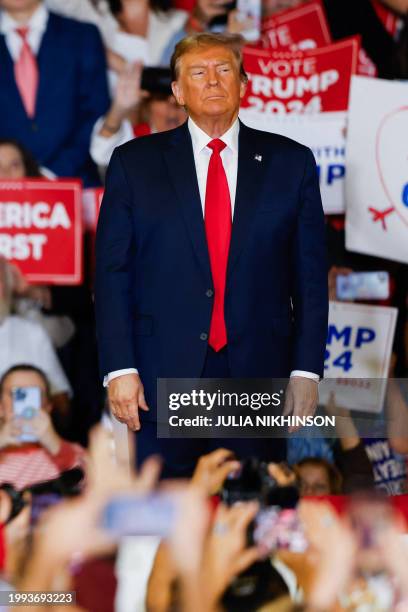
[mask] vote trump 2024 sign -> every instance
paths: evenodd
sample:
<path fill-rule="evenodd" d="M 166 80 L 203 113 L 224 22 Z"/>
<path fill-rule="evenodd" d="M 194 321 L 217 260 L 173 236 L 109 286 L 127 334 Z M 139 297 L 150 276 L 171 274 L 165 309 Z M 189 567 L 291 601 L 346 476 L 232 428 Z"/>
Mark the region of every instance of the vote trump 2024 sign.
<path fill-rule="evenodd" d="M 331 37 L 325 13 L 321 3 L 315 1 L 273 15 L 263 20 L 262 24 L 261 37 L 260 43 L 262 47 L 275 50 L 279 50 L 286 49 L 291 51 L 296 50 L 303 50 L 317 48 L 331 43 Z"/>
<path fill-rule="evenodd" d="M 383 406 L 397 315 L 397 309 L 395 308 L 340 302 L 330 302 L 328 334 L 326 347 L 324 380 L 319 392 L 322 405 L 328 401 L 330 391 L 334 392 L 336 405 L 343 408 L 368 412 L 380 412 Z"/>
<path fill-rule="evenodd" d="M 29 282 L 47 284 L 80 284 L 82 275 L 82 215 L 81 182 L 76 180 L 51 181 L 32 179 L 17 181 L 0 181 L 0 254 L 18 266 Z"/>
<path fill-rule="evenodd" d="M 304 114 L 322 112 L 335 112 L 347 110 L 351 75 L 356 73 L 359 47 L 359 39 L 354 37 L 344 41 L 314 50 L 302 52 L 270 51 L 244 47 L 244 64 L 249 80 L 247 92 L 240 106 L 245 109 L 251 109 L 263 114 L 265 120 L 271 115 Z"/>

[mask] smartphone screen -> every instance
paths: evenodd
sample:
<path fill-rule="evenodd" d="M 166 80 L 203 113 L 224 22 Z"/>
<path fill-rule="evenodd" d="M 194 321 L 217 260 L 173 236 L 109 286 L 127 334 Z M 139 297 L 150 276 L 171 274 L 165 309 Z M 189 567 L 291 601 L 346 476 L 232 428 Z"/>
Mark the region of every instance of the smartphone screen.
<path fill-rule="evenodd" d="M 102 514 L 101 527 L 116 538 L 129 535 L 151 535 L 165 537 L 169 535 L 176 519 L 179 497 L 173 493 L 154 493 L 146 496 L 134 495 L 125 495 L 115 498 L 107 504 Z"/>
<path fill-rule="evenodd" d="M 242 32 L 242 36 L 247 40 L 251 42 L 254 42 L 260 39 L 261 19 L 261 10 L 262 12 L 261 0 L 237 0 L 237 9 L 240 16 L 244 19 L 251 18 L 253 22 L 253 26 L 249 29 Z"/>
<path fill-rule="evenodd" d="M 37 441 L 37 438 L 33 431 L 31 424 L 32 420 L 39 412 L 41 408 L 41 388 L 32 386 L 34 387 L 24 387 L 13 389 L 13 407 L 14 417 L 20 421 L 22 428 L 22 432 L 18 439 L 22 442 L 33 442 Z"/>
<path fill-rule="evenodd" d="M 337 298 L 341 300 L 381 300 L 388 299 L 390 294 L 389 281 L 389 274 L 385 271 L 380 271 L 376 272 L 359 272 L 346 275 L 338 275 L 336 281 L 336 288 Z"/>
<path fill-rule="evenodd" d="M 299 553 L 305 551 L 307 547 L 307 543 L 296 509 L 283 509 L 274 505 L 260 511 L 255 519 L 253 538 L 255 544 L 262 546 L 265 550 L 270 551 L 284 549 Z"/>

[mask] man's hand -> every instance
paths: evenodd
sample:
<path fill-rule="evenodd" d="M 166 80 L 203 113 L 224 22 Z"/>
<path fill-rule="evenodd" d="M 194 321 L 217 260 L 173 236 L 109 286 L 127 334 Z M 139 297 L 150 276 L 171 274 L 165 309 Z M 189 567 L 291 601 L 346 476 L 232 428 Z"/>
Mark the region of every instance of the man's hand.
<path fill-rule="evenodd" d="M 299 376 L 291 376 L 286 392 L 286 397 L 283 415 L 288 416 L 290 415 L 303 417 L 306 416 L 313 416 L 317 407 L 318 397 L 318 384 L 315 380 Z M 288 429 L 290 434 L 300 429 L 300 426 L 292 426 Z"/>
<path fill-rule="evenodd" d="M 149 410 L 145 400 L 144 391 L 144 387 L 138 374 L 131 373 L 115 378 L 109 383 L 108 390 L 108 394 L 109 402 L 112 413 L 118 421 L 124 423 L 133 431 L 139 431 L 141 427 L 138 410 L 141 409 L 145 411 Z"/>

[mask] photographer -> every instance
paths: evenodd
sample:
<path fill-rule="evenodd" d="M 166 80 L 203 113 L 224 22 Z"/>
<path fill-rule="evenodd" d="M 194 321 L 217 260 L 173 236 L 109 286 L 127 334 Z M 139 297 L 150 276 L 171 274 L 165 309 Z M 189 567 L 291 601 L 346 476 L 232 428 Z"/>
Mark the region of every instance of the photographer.
<path fill-rule="evenodd" d="M 83 467 L 85 459 L 85 452 L 79 445 L 68 442 L 60 437 L 55 430 L 51 418 L 52 405 L 49 382 L 43 372 L 34 366 L 21 364 L 10 368 L 0 380 L 0 412 L 2 419 L 2 425 L 0 431 L 0 483 L 12 483 L 16 489 L 21 490 L 34 484 L 55 479 L 64 471 L 77 467 Z M 32 395 L 39 398 L 39 406 L 27 406 L 22 414 L 18 407 L 17 391 L 36 391 Z"/>

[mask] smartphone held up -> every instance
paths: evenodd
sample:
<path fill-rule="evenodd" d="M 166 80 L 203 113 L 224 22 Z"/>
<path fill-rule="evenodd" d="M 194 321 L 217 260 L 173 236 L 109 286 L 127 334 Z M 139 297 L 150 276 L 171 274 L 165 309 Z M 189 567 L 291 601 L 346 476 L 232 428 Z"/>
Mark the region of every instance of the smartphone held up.
<path fill-rule="evenodd" d="M 21 432 L 18 439 L 20 443 L 36 442 L 37 438 L 33 430 L 32 423 L 33 419 L 38 415 L 41 408 L 41 388 L 33 386 L 31 387 L 24 387 L 13 389 L 13 408 L 14 418 L 19 421 L 21 428 Z"/>

